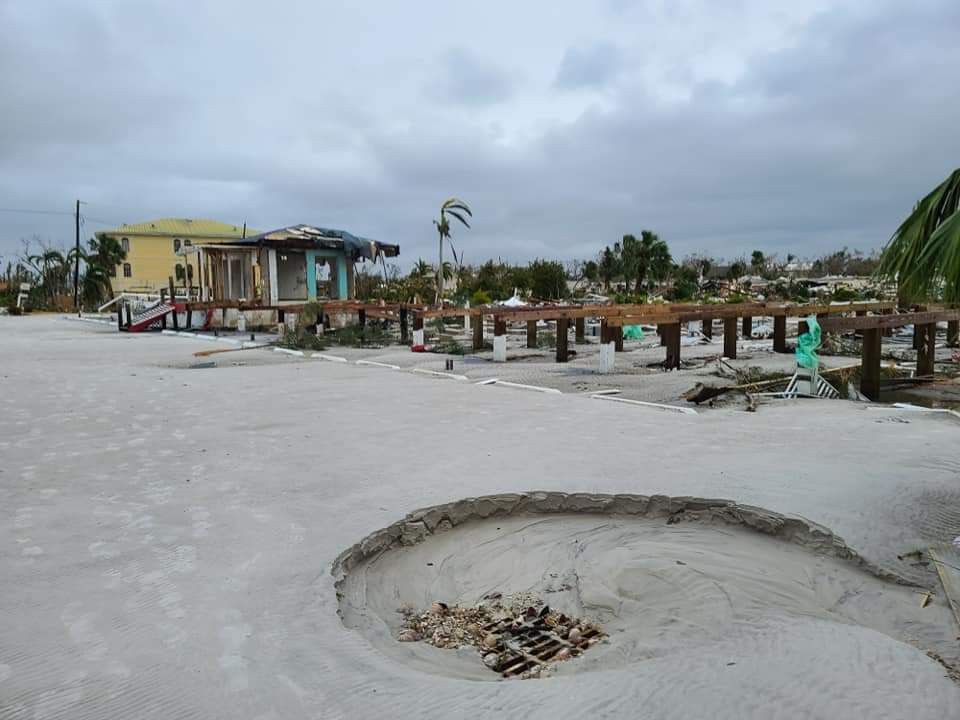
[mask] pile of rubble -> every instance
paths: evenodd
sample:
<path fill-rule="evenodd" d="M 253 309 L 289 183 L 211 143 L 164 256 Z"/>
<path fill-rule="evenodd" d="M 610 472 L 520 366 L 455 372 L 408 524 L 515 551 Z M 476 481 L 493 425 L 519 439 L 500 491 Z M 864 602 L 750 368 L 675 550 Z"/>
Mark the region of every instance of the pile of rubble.
<path fill-rule="evenodd" d="M 441 602 L 434 602 L 429 610 L 422 612 L 403 607 L 404 623 L 397 639 L 403 642 L 423 641 L 436 647 L 448 649 L 470 646 L 477 648 L 485 665 L 505 677 L 530 678 L 543 676 L 555 664 L 579 655 L 588 648 L 606 637 L 599 625 L 568 616 L 547 606 L 535 594 L 523 592 L 502 597 L 498 592 L 488 595 L 475 607 L 450 606 Z"/>

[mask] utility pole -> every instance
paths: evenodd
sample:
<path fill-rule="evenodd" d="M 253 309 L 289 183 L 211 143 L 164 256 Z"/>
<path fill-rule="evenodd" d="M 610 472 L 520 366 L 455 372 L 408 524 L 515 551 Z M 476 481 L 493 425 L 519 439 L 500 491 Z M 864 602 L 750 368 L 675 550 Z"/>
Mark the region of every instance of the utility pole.
<path fill-rule="evenodd" d="M 80 315 L 79 296 L 79 273 L 80 251 L 80 219 L 79 215 L 80 209 L 80 200 L 76 200 L 75 219 L 75 257 L 74 280 L 74 299 L 75 309 Z"/>

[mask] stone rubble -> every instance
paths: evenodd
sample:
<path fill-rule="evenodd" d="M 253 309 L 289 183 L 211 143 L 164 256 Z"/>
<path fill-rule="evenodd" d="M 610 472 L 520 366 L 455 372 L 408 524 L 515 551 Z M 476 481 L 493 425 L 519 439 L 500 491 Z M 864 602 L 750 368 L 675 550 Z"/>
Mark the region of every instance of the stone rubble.
<path fill-rule="evenodd" d="M 397 609 L 404 617 L 403 625 L 397 636 L 399 642 L 413 642 L 422 641 L 441 649 L 453 649 L 470 646 L 476 648 L 483 663 L 495 672 L 501 672 L 503 661 L 515 655 L 518 637 L 512 634 L 536 623 L 572 647 L 563 646 L 551 656 L 517 676 L 521 678 L 541 677 L 555 664 L 569 659 L 605 635 L 599 625 L 569 616 L 548 607 L 535 593 L 519 592 L 504 596 L 495 592 L 487 595 L 474 607 L 451 606 L 439 601 L 433 602 L 427 611 L 420 612 L 408 607 Z M 585 633 L 595 638 L 587 641 Z"/>

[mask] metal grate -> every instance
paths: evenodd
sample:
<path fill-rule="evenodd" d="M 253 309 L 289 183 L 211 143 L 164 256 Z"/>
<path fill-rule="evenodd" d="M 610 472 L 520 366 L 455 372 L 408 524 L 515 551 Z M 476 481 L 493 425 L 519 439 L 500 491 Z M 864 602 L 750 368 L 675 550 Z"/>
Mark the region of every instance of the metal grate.
<path fill-rule="evenodd" d="M 492 622 L 484 626 L 484 633 L 500 635 L 504 649 L 500 654 L 499 661 L 491 668 L 506 678 L 518 677 L 531 671 L 538 671 L 551 663 L 577 656 L 594 644 L 605 637 L 604 632 L 592 627 L 581 630 L 579 641 L 573 642 L 560 636 L 546 621 L 546 615 L 539 615 L 519 623 L 509 620 Z"/>

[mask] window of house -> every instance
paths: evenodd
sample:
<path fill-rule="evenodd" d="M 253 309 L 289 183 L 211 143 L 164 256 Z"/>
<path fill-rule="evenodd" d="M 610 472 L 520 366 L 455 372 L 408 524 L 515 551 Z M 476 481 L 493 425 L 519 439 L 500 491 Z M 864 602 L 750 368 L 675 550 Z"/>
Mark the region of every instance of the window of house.
<path fill-rule="evenodd" d="M 112 266 L 111 268 L 110 266 L 109 273 L 110 277 L 116 277 L 117 275 L 117 268 L 116 266 Z"/>
<path fill-rule="evenodd" d="M 188 264 L 187 264 L 186 268 L 187 278 L 191 280 L 193 279 L 194 273 L 194 269 L 192 265 Z"/>
<path fill-rule="evenodd" d="M 125 237 L 121 238 L 121 247 L 124 252 L 129 252 L 130 246 L 129 239 Z"/>
<path fill-rule="evenodd" d="M 123 277 L 128 278 L 132 276 L 132 269 L 130 263 L 123 263 Z"/>
<path fill-rule="evenodd" d="M 175 268 L 175 275 L 177 280 L 185 280 L 185 273 L 184 266 L 178 263 Z"/>
<path fill-rule="evenodd" d="M 181 248 L 181 241 L 178 237 L 173 240 L 173 246 L 174 252 L 178 252 Z"/>
<path fill-rule="evenodd" d="M 184 239 L 183 242 L 183 246 L 186 247 L 191 247 L 192 245 L 192 241 L 188 239 Z"/>

